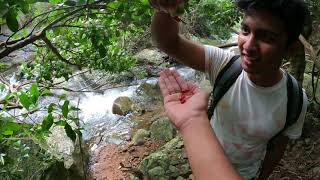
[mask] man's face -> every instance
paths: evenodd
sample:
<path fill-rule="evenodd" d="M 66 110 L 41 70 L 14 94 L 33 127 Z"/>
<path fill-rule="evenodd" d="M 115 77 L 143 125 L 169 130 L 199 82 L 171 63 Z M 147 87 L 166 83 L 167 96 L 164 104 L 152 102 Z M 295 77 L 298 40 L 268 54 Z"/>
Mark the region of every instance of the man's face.
<path fill-rule="evenodd" d="M 252 74 L 267 74 L 265 75 L 272 74 L 279 71 L 279 68 L 283 59 L 287 52 L 287 33 L 285 32 L 284 25 L 281 21 L 270 13 L 265 11 L 251 11 L 246 13 L 243 19 L 241 26 L 241 30 L 238 37 L 238 45 L 240 50 L 241 56 L 241 66 L 247 73 Z"/>

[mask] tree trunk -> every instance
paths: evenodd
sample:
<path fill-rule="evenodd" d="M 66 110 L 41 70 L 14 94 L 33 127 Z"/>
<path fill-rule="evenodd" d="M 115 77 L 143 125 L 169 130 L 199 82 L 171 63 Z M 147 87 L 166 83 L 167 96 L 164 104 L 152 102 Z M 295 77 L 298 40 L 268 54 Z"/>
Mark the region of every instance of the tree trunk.
<path fill-rule="evenodd" d="M 302 85 L 304 76 L 305 66 L 306 66 L 305 53 L 304 47 L 300 41 L 297 49 L 295 55 L 291 56 L 289 60 L 290 62 L 290 66 L 289 70 L 290 74 L 294 76 L 298 81 L 300 85 Z"/>

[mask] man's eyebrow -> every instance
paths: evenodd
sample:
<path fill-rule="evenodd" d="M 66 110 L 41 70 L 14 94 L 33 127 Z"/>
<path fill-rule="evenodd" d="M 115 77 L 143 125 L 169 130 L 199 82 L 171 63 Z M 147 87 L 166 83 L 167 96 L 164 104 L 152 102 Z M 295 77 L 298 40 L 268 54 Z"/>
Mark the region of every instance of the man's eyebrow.
<path fill-rule="evenodd" d="M 272 31 L 273 30 L 263 29 L 258 29 L 257 32 L 263 34 L 270 35 L 274 37 L 278 37 L 282 34 Z"/>
<path fill-rule="evenodd" d="M 280 33 L 273 31 L 269 29 L 263 28 L 259 28 L 261 29 L 257 29 L 257 32 L 262 34 L 266 34 L 276 37 L 280 36 Z M 241 27 L 248 27 L 248 25 L 246 23 L 242 22 L 240 23 Z"/>

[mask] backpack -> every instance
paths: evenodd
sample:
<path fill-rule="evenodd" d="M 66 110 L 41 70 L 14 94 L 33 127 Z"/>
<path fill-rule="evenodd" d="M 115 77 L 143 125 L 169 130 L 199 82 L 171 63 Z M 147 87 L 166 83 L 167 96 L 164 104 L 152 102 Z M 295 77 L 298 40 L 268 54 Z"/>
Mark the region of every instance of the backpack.
<path fill-rule="evenodd" d="M 208 116 L 210 121 L 213 114 L 214 110 L 216 106 L 219 101 L 229 89 L 237 79 L 242 72 L 242 68 L 240 62 L 240 54 L 232 57 L 225 67 L 220 71 L 216 79 L 211 95 L 212 99 L 210 101 L 208 111 Z M 303 103 L 303 94 L 301 86 L 295 78 L 286 72 L 287 82 L 287 97 L 288 101 L 287 104 L 287 108 L 286 121 L 283 129 L 281 130 L 268 141 L 267 149 L 271 148 L 273 140 L 275 139 L 286 130 L 286 129 L 297 121 L 301 112 Z"/>

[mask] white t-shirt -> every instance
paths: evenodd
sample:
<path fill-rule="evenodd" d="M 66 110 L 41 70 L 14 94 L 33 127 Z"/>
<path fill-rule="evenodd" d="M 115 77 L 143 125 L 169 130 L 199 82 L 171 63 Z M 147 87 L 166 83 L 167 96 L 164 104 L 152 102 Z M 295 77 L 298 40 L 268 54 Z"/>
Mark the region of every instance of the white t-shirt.
<path fill-rule="evenodd" d="M 268 141 L 271 138 L 284 127 L 286 119 L 287 107 L 287 93 L 286 76 L 284 75 L 281 81 L 271 87 L 261 87 L 254 84 L 248 77 L 246 72 L 242 71 L 238 78 L 218 103 L 215 109 L 214 114 L 210 122 L 213 129 L 221 144 L 233 165 L 238 171 L 244 179 L 250 179 L 255 177 L 261 165 L 261 162 L 264 158 Z M 219 73 L 234 55 L 232 53 L 213 46 L 205 46 L 206 72 L 212 84 L 214 84 L 216 78 Z M 301 113 L 297 122 L 288 128 L 284 133 L 291 139 L 298 139 L 301 135 L 308 101 L 305 92 L 303 96 L 304 101 Z"/>

